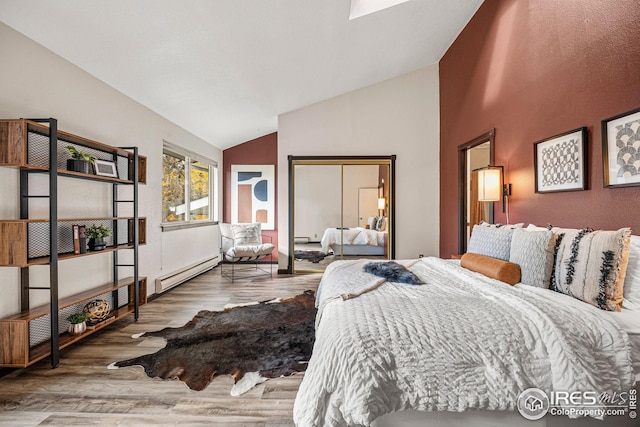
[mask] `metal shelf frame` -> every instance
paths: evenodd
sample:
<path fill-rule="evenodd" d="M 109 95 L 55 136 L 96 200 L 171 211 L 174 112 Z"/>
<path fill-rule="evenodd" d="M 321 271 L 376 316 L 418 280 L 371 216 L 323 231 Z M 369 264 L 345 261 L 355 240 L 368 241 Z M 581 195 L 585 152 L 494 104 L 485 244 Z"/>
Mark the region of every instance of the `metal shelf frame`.
<path fill-rule="evenodd" d="M 20 281 L 21 285 L 21 311 L 28 311 L 30 307 L 30 290 L 49 290 L 50 304 L 51 351 L 50 358 L 52 368 L 58 367 L 60 359 L 59 302 L 59 288 L 58 229 L 56 225 L 58 221 L 58 152 L 58 121 L 53 118 L 28 119 L 37 123 L 48 123 L 49 129 L 48 172 L 49 180 L 49 195 L 29 195 L 29 177 L 31 173 L 41 173 L 45 171 L 37 170 L 21 169 L 19 186 L 20 200 L 20 219 L 29 219 L 29 198 L 48 198 L 49 204 L 49 241 L 50 259 L 48 264 L 49 268 L 49 287 L 30 287 L 29 267 L 21 267 Z M 113 281 L 117 283 L 119 279 L 119 269 L 123 267 L 133 268 L 134 316 L 137 322 L 139 315 L 140 289 L 139 264 L 139 218 L 138 203 L 139 171 L 139 155 L 137 147 L 117 147 L 133 152 L 133 178 L 132 182 L 111 182 L 113 199 L 113 216 L 118 217 L 118 207 L 120 203 L 132 203 L 134 216 L 133 227 L 133 264 L 119 264 L 118 250 L 112 251 L 113 263 Z M 133 185 L 133 197 L 126 200 L 118 200 L 118 186 L 127 184 Z M 114 309 L 118 309 L 120 304 L 117 291 L 113 291 Z M 116 226 L 113 232 L 116 243 L 118 231 Z M 113 152 L 113 160 L 117 162 L 118 154 Z M 29 150 L 29 144 L 25 147 Z"/>

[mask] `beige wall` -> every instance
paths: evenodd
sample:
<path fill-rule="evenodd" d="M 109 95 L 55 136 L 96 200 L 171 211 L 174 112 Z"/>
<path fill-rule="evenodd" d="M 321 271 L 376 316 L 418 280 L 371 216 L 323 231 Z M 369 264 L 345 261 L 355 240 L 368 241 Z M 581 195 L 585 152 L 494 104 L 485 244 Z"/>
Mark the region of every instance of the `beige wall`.
<path fill-rule="evenodd" d="M 140 185 L 140 215 L 147 217 L 147 244 L 140 249 L 140 272 L 150 279 L 149 293 L 154 289 L 153 280 L 157 277 L 217 254 L 219 246 L 219 232 L 216 226 L 166 232 L 161 232 L 161 170 L 162 140 L 167 140 L 220 162 L 221 154 L 220 150 L 180 128 L 5 25 L 0 23 L 0 51 L 3 55 L 0 70 L 0 118 L 57 117 L 60 129 L 111 145 L 124 146 L 138 146 L 141 154 L 147 156 L 147 185 Z M 110 216 L 110 185 L 65 178 L 59 178 L 59 217 Z M 103 254 L 60 262 L 60 297 L 109 282 L 110 276 L 111 256 Z M 14 219 L 18 217 L 18 171 L 0 167 L 0 219 Z M 19 268 L 0 267 L 0 284 L 2 288 L 0 302 L 0 317 L 19 311 Z M 32 306 L 48 302 L 48 291 L 31 291 Z M 31 268 L 36 281 L 47 285 L 48 267 Z M 47 186 L 45 176 L 33 178 L 34 191 L 46 190 Z M 33 215 L 45 214 L 46 204 L 32 206 Z"/>
<path fill-rule="evenodd" d="M 278 153 L 280 167 L 278 171 L 279 212 L 288 212 L 288 171 L 286 167 L 288 155 L 397 155 L 396 192 L 396 258 L 416 258 L 418 254 L 437 255 L 439 240 L 439 91 L 438 65 L 429 67 L 284 114 L 279 116 L 279 128 Z M 288 255 L 288 216 L 279 215 L 279 252 Z M 280 257 L 280 268 L 286 268 L 287 257 Z M 454 191 L 457 183 L 451 183 Z"/>

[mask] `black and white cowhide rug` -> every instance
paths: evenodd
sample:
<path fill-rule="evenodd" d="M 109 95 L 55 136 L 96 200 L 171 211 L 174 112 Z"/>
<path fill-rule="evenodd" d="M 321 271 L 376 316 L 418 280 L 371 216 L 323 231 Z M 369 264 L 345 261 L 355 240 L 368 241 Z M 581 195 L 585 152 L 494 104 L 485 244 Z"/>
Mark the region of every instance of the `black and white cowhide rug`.
<path fill-rule="evenodd" d="M 155 353 L 113 363 L 108 368 L 113 369 L 138 365 L 143 367 L 148 376 L 166 379 L 180 379 L 192 390 L 204 390 L 216 375 L 232 375 L 235 383 L 231 391 L 234 396 L 241 395 L 266 379 L 288 375 L 305 370 L 311 355 L 315 336 L 314 322 L 316 313 L 314 291 L 305 291 L 304 293 L 288 299 L 267 301 L 228 308 L 223 311 L 201 311 L 184 326 L 177 328 L 167 328 L 154 332 L 148 332 L 134 337 L 163 337 L 167 342 L 166 347 Z"/>

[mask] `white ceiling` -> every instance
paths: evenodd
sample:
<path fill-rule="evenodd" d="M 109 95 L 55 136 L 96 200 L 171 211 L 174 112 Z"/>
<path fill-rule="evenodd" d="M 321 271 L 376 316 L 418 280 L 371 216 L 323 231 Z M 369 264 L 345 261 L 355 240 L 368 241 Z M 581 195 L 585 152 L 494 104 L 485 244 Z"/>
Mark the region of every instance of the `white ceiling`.
<path fill-rule="evenodd" d="M 277 130 L 277 115 L 433 64 L 438 62 L 481 4 L 483 0 L 413 0 L 349 21 L 350 0 L 0 0 L 0 20 L 169 120 L 218 147 L 226 148 Z"/>

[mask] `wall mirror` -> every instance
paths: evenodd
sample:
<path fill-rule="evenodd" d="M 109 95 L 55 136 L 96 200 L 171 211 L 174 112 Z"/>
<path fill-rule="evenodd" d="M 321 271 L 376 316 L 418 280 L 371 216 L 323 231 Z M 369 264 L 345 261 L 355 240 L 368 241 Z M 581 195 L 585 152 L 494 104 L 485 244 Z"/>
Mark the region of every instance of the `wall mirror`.
<path fill-rule="evenodd" d="M 465 254 L 473 226 L 481 221 L 493 223 L 493 202 L 478 202 L 478 192 L 477 174 L 474 170 L 494 164 L 494 145 L 495 129 L 492 130 L 472 140 L 458 146 L 458 179 L 458 220 L 458 254 Z"/>
<path fill-rule="evenodd" d="M 395 202 L 394 197 L 394 172 L 395 156 L 361 156 L 347 157 L 289 156 L 289 237 L 289 272 L 294 273 L 322 272 L 332 261 L 350 259 L 392 259 L 395 254 L 394 235 Z"/>

